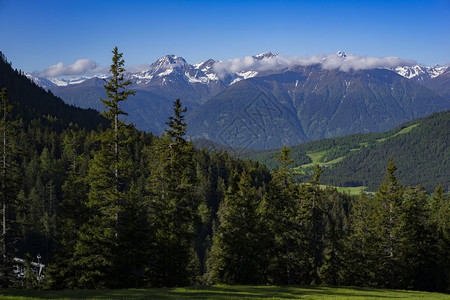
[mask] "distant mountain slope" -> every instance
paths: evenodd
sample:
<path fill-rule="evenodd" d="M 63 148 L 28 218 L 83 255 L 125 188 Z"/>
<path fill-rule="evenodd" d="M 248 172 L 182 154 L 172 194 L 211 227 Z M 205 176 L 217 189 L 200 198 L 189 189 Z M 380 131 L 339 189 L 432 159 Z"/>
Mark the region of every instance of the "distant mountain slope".
<path fill-rule="evenodd" d="M 450 190 L 450 111 L 432 113 L 428 116 L 405 123 L 387 132 L 377 133 L 359 134 L 315 141 L 291 147 L 291 155 L 295 160 L 294 166 L 301 173 L 302 180 L 307 180 L 313 177 L 315 164 L 321 165 L 324 169 L 321 179 L 322 183 L 338 186 L 365 186 L 374 191 L 379 185 L 385 173 L 385 169 L 390 157 L 393 157 L 398 169 L 396 174 L 401 184 L 410 185 L 423 184 L 428 191 L 432 191 L 439 184 L 443 185 L 445 189 Z M 279 154 L 280 148 L 257 153 L 250 153 L 245 156 L 258 160 L 272 168 L 277 165 L 274 155 Z"/>
<path fill-rule="evenodd" d="M 179 97 L 188 108 L 189 134 L 196 138 L 205 138 L 233 146 L 259 148 L 269 148 L 284 145 L 291 145 L 306 141 L 355 133 L 387 130 L 403 122 L 434 112 L 450 108 L 448 67 L 412 65 L 413 61 L 406 61 L 396 58 L 382 58 L 373 60 L 340 51 L 336 54 L 311 58 L 288 57 L 268 52 L 257 55 L 223 61 L 208 60 L 192 65 L 179 56 L 167 55 L 150 64 L 133 68 L 124 75 L 133 82 L 131 88 L 138 93 L 123 106 L 129 113 L 128 120 L 136 124 L 139 129 L 159 134 L 163 132 L 164 124 L 174 100 Z M 103 78 L 109 76 L 104 74 L 91 78 L 40 78 L 38 73 L 26 75 L 37 83 L 49 89 L 68 103 L 81 107 L 101 109 L 99 99 L 103 92 Z M 368 61 L 378 61 L 374 64 L 367 65 Z M 258 100 L 262 109 L 258 109 Z"/>
<path fill-rule="evenodd" d="M 231 86 L 194 111 L 187 117 L 189 133 L 194 139 L 203 138 L 231 146 L 257 148 L 273 148 L 285 145 L 292 145 L 307 141 L 358 133 L 384 131 L 406 121 L 450 108 L 450 101 L 439 96 L 430 90 L 389 70 L 378 69 L 344 72 L 337 70 L 327 70 L 317 65 L 308 67 L 294 67 L 276 74 L 248 79 Z M 235 127 L 241 128 L 240 132 L 233 132 Z M 263 101 L 269 104 L 261 103 L 260 98 L 268 99 Z M 258 117 L 252 116 L 249 109 Z"/>
<path fill-rule="evenodd" d="M 105 118 L 101 117 L 98 112 L 92 109 L 84 109 L 72 106 L 65 103 L 59 98 L 39 87 L 24 75 L 14 70 L 7 61 L 5 56 L 0 51 L 0 88 L 6 87 L 8 91 L 10 103 L 14 106 L 13 111 L 17 118 L 21 118 L 26 124 L 33 119 L 40 118 L 47 115 L 57 119 L 53 125 L 59 128 L 66 128 L 69 123 L 77 124 L 81 127 L 85 127 L 88 129 L 95 129 L 100 123 L 105 126 L 109 125 Z"/>
<path fill-rule="evenodd" d="M 440 75 L 427 81 L 423 82 L 423 85 L 436 93 L 446 99 L 450 99 L 450 67 L 447 71 Z"/>
<path fill-rule="evenodd" d="M 168 117 L 172 112 L 172 105 L 173 101 L 147 91 L 141 90 L 137 90 L 136 95 L 128 97 L 127 101 L 121 103 L 122 109 L 130 115 L 125 117 L 127 121 L 134 123 L 140 130 L 159 134 L 163 132 Z M 55 95 L 65 99 L 66 103 L 78 106 L 84 108 L 92 108 L 103 112 L 104 107 L 99 98 L 106 99 L 106 93 L 103 87 L 104 81 L 94 78 L 77 85 L 69 86 L 62 89 L 56 88 L 53 91 Z"/>
<path fill-rule="evenodd" d="M 272 148 L 276 145 L 301 143 L 308 140 L 306 136 L 302 131 L 301 125 L 296 116 L 294 111 L 267 96 L 255 81 L 245 80 L 235 84 L 198 108 L 187 117 L 188 133 L 194 139 L 203 138 L 212 140 L 225 145 L 246 148 L 263 149 Z"/>

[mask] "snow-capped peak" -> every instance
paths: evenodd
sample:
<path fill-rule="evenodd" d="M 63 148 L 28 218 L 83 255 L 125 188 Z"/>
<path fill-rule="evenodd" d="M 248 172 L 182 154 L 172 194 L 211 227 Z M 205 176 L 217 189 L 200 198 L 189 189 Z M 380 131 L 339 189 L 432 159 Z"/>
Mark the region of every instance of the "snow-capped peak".
<path fill-rule="evenodd" d="M 274 53 L 269 51 L 270 52 L 266 52 L 253 56 L 254 59 L 261 60 L 266 59 L 277 56 L 279 54 Z"/>
<path fill-rule="evenodd" d="M 150 66 L 154 67 L 152 68 L 158 69 L 162 68 L 167 69 L 165 68 L 170 67 L 186 65 L 188 63 L 181 57 L 180 57 L 173 55 L 167 55 L 160 58 Z"/>

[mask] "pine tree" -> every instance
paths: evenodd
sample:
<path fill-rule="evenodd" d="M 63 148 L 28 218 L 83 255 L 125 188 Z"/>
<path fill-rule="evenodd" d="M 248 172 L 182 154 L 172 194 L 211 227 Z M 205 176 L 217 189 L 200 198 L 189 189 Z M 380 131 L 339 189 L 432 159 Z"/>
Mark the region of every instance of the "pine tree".
<path fill-rule="evenodd" d="M 324 207 L 324 217 L 322 222 L 324 222 L 323 245 L 323 263 L 319 271 L 321 282 L 333 285 L 341 285 L 343 281 L 344 273 L 343 275 L 344 255 L 344 238 L 348 233 L 348 225 L 346 208 L 349 202 L 348 195 L 339 193 L 336 188 L 327 187 L 323 192 L 325 204 Z"/>
<path fill-rule="evenodd" d="M 373 199 L 366 195 L 361 191 L 359 197 L 353 200 L 349 217 L 349 234 L 344 242 L 344 247 L 343 277 L 342 281 L 344 285 L 367 286 L 376 286 L 377 283 L 374 276 L 375 265 L 377 261 L 377 257 L 374 222 L 373 218 L 375 218 Z"/>
<path fill-rule="evenodd" d="M 147 277 L 150 284 L 161 286 L 181 286 L 195 282 L 199 266 L 198 257 L 193 249 L 196 229 L 200 220 L 199 211 L 201 200 L 196 189 L 196 169 L 193 161 L 194 149 L 192 143 L 185 140 L 186 126 L 184 119 L 186 108 L 182 107 L 181 101 L 177 99 L 174 104 L 174 116 L 170 116 L 167 129 L 164 136 L 159 139 L 151 148 L 146 150 L 150 158 L 150 169 L 151 175 L 147 189 L 149 193 L 148 202 L 150 223 L 155 230 L 153 245 L 147 271 Z"/>
<path fill-rule="evenodd" d="M 1 106 L 0 111 L 1 116 L 0 123 L 2 150 L 2 158 L 0 170 L 0 186 L 1 208 L 2 222 L 1 245 L 1 261 L 0 270 L 1 276 L 0 281 L 1 286 L 9 286 L 12 275 L 12 241 L 10 232 L 13 214 L 10 210 L 15 198 L 18 188 L 17 174 L 18 170 L 14 158 L 17 152 L 12 142 L 12 138 L 15 134 L 15 128 L 16 122 L 10 121 L 9 116 L 12 110 L 12 106 L 8 103 L 8 94 L 6 88 L 3 88 L 0 93 Z"/>
<path fill-rule="evenodd" d="M 290 148 L 284 146 L 280 154 L 276 156 L 281 168 L 272 172 L 272 179 L 269 185 L 269 190 L 264 197 L 264 201 L 262 206 L 263 216 L 267 223 L 267 229 L 269 233 L 267 241 L 270 244 L 266 246 L 269 263 L 268 266 L 268 280 L 278 284 L 287 284 L 298 283 L 304 268 L 300 258 L 304 252 L 306 247 L 304 236 L 302 236 L 300 228 L 301 221 L 298 214 L 299 204 L 299 198 L 297 189 L 294 183 L 292 171 L 289 167 L 293 162 L 290 156 Z"/>
<path fill-rule="evenodd" d="M 374 234 L 373 238 L 378 242 L 376 246 L 378 260 L 376 264 L 374 272 L 376 277 L 379 282 L 380 286 L 394 288 L 399 281 L 399 264 L 398 249 L 401 237 L 400 226 L 400 217 L 404 191 L 404 187 L 399 184 L 395 176 L 396 166 L 395 167 L 392 157 L 386 169 L 387 174 L 376 193 L 374 198 L 373 223 L 374 227 L 372 231 Z"/>
<path fill-rule="evenodd" d="M 107 81 L 105 88 L 107 95 L 107 99 L 100 99 L 105 106 L 104 116 L 110 120 L 112 127 L 99 134 L 100 148 L 95 153 L 89 169 L 87 179 L 90 185 L 86 206 L 92 213 L 89 219 L 81 229 L 75 253 L 77 260 L 76 264 L 83 272 L 79 285 L 85 287 L 102 287 L 114 285 L 112 278 L 116 261 L 119 260 L 117 253 L 119 230 L 119 217 L 127 199 L 127 191 L 130 186 L 130 172 L 131 166 L 129 155 L 125 150 L 125 146 L 130 142 L 128 126 L 120 117 L 127 114 L 119 106 L 120 102 L 124 101 L 135 92 L 125 88 L 132 83 L 124 80 L 124 65 L 123 54 L 115 47 L 113 51 L 112 64 L 110 68 L 112 78 Z"/>
<path fill-rule="evenodd" d="M 260 200 L 256 188 L 252 187 L 250 181 L 250 175 L 245 172 L 240 177 L 235 170 L 233 181 L 218 212 L 219 222 L 218 228 L 213 237 L 212 245 L 207 264 L 208 264 L 207 282 L 212 283 L 243 284 L 253 284 L 261 282 L 263 278 L 263 255 L 264 248 L 262 242 L 264 234 L 261 229 L 261 220 L 258 212 L 258 208 Z"/>
<path fill-rule="evenodd" d="M 323 252 L 322 254 L 323 242 L 324 223 L 323 218 L 326 211 L 324 201 L 324 194 L 320 187 L 320 177 L 323 171 L 318 164 L 316 166 L 316 170 L 314 178 L 305 185 L 303 185 L 300 191 L 301 195 L 300 215 L 303 220 L 303 229 L 308 245 L 309 253 L 305 253 L 305 257 L 309 257 L 311 265 L 310 266 L 310 272 L 309 277 L 311 281 L 307 284 L 320 284 L 319 271 L 322 264 Z"/>
<path fill-rule="evenodd" d="M 435 276 L 434 286 L 433 290 L 448 292 L 450 291 L 450 196 L 444 194 L 444 188 L 439 184 L 432 195 L 431 204 L 430 229 L 432 232 L 435 242 L 433 250 L 435 254 L 434 272 Z"/>
<path fill-rule="evenodd" d="M 433 265 L 436 258 L 436 254 L 433 248 L 436 241 L 433 237 L 429 227 L 430 211 L 426 192 L 420 185 L 415 187 L 410 187 L 405 190 L 401 207 L 401 214 L 398 221 L 400 240 L 398 249 L 400 276 L 396 280 L 400 288 L 412 288 L 422 290 L 432 290 L 436 279 L 436 271 Z"/>
<path fill-rule="evenodd" d="M 89 211 L 84 204 L 87 200 L 88 188 L 88 184 L 85 179 L 88 167 L 88 159 L 84 153 L 82 153 L 84 144 L 83 137 L 87 134 L 81 130 L 81 132 L 69 131 L 63 140 L 63 159 L 68 162 L 67 171 L 68 175 L 62 187 L 63 194 L 58 217 L 56 221 L 57 225 L 54 239 L 56 246 L 51 263 L 46 270 L 46 281 L 48 286 L 55 289 L 64 288 L 75 288 L 78 284 L 78 280 L 81 276 L 80 271 L 76 264 L 74 253 L 75 246 L 78 238 L 78 233 L 83 225 L 88 221 Z"/>

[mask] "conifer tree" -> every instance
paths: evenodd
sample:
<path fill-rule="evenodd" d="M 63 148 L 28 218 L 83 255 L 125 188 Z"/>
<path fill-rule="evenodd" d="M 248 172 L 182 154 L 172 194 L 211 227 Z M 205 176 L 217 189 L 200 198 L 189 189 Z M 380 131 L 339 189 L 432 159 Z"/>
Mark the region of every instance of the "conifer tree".
<path fill-rule="evenodd" d="M 101 99 L 106 109 L 103 114 L 111 123 L 111 127 L 99 134 L 99 148 L 95 153 L 91 163 L 87 179 L 90 184 L 86 206 L 92 213 L 88 222 L 80 229 L 79 241 L 76 246 L 75 254 L 77 258 L 76 264 L 84 272 L 80 278 L 80 286 L 87 287 L 103 287 L 113 285 L 112 275 L 117 259 L 117 251 L 119 231 L 119 216 L 127 198 L 127 191 L 130 185 L 130 170 L 131 166 L 129 156 L 125 149 L 126 144 L 130 142 L 128 128 L 131 126 L 125 124 L 125 120 L 120 119 L 125 113 L 119 106 L 120 102 L 125 101 L 129 95 L 136 93 L 125 88 L 132 83 L 124 80 L 124 65 L 123 54 L 115 47 L 112 52 L 113 56 L 110 71 L 112 77 L 107 82 L 105 88 L 107 95 L 107 99 Z"/>
<path fill-rule="evenodd" d="M 56 247 L 51 263 L 46 270 L 46 281 L 48 286 L 52 288 L 75 288 L 78 284 L 78 280 L 82 275 L 76 263 L 75 257 L 73 253 L 78 239 L 78 233 L 83 225 L 88 221 L 89 213 L 88 209 L 84 204 L 87 200 L 88 189 L 89 185 L 86 181 L 88 158 L 83 152 L 83 136 L 87 134 L 83 131 L 79 132 L 69 131 L 65 136 L 63 140 L 63 159 L 68 162 L 67 171 L 68 175 L 62 187 L 62 202 L 60 205 L 59 215 L 56 222 L 57 226 L 55 236 Z"/>
<path fill-rule="evenodd" d="M 433 248 L 436 242 L 431 233 L 429 224 L 430 212 L 426 191 L 420 185 L 415 187 L 408 187 L 405 191 L 401 208 L 401 214 L 398 223 L 400 235 L 398 254 L 398 260 L 400 272 L 399 276 L 396 280 L 400 288 L 409 288 L 411 287 L 422 290 L 431 290 L 437 278 L 435 268 L 431 267 L 436 259 L 436 254 Z"/>
<path fill-rule="evenodd" d="M 366 286 L 376 286 L 376 281 L 374 276 L 375 264 L 377 260 L 375 233 L 374 222 L 373 218 L 375 218 L 373 199 L 366 195 L 361 191 L 358 198 L 353 199 L 349 219 L 349 234 L 344 242 L 345 252 L 344 251 L 343 282 L 344 285 Z"/>
<path fill-rule="evenodd" d="M 12 205 L 18 188 L 17 175 L 17 166 L 14 160 L 14 155 L 16 154 L 16 150 L 12 142 L 12 138 L 15 134 L 15 128 L 16 122 L 9 120 L 9 115 L 12 110 L 12 107 L 9 103 L 7 89 L 3 88 L 0 93 L 1 106 L 0 111 L 1 117 L 0 122 L 2 154 L 2 157 L 0 169 L 0 186 L 1 208 L 2 221 L 1 244 L 1 259 L 0 272 L 2 275 L 0 279 L 0 284 L 3 286 L 9 286 L 12 275 L 12 256 L 11 249 L 12 251 L 10 228 L 11 230 L 12 214 L 10 211 Z"/>
<path fill-rule="evenodd" d="M 374 227 L 372 232 L 377 243 L 376 247 L 378 260 L 374 270 L 380 286 L 394 288 L 399 281 L 398 249 L 401 237 L 400 226 L 400 217 L 404 191 L 404 187 L 398 183 L 395 175 L 396 167 L 391 157 L 389 163 L 386 169 L 387 174 L 375 195 L 374 200 L 374 217 L 372 218 Z"/>
<path fill-rule="evenodd" d="M 261 229 L 261 220 L 258 212 L 258 208 L 260 200 L 256 188 L 252 187 L 250 181 L 250 175 L 244 171 L 240 177 L 235 169 L 233 180 L 223 202 L 220 207 L 218 214 L 219 220 L 219 224 L 216 232 L 213 237 L 212 245 L 207 264 L 208 268 L 207 281 L 211 283 L 244 284 L 254 284 L 262 281 L 264 244 L 262 243 L 264 234 Z"/>
<path fill-rule="evenodd" d="M 287 284 L 298 283 L 300 275 L 304 270 L 304 265 L 302 266 L 300 258 L 306 248 L 305 239 L 300 229 L 301 221 L 298 214 L 299 204 L 298 192 L 294 183 L 292 171 L 289 167 L 293 162 L 290 156 L 290 148 L 284 146 L 280 154 L 276 156 L 281 168 L 272 172 L 272 179 L 269 185 L 269 191 L 265 195 L 262 207 L 263 217 L 266 220 L 269 233 L 267 241 L 268 257 L 269 262 L 268 267 L 269 276 L 268 280 L 279 284 Z"/>
<path fill-rule="evenodd" d="M 445 292 L 450 291 L 450 214 L 450 196 L 444 194 L 444 188 L 440 185 L 438 185 L 433 193 L 431 201 L 431 205 L 430 230 L 431 230 L 435 241 L 436 241 L 433 248 L 435 255 L 434 272 L 435 276 L 434 287 L 430 289 Z"/>
<path fill-rule="evenodd" d="M 311 265 L 309 277 L 311 281 L 307 284 L 320 284 L 319 271 L 321 264 L 322 266 L 323 232 L 323 221 L 325 209 L 324 206 L 324 194 L 320 187 L 320 177 L 323 171 L 318 164 L 316 166 L 316 170 L 314 178 L 305 185 L 302 185 L 301 194 L 300 216 L 303 220 L 303 229 L 310 251 L 310 252 L 304 255 L 310 258 Z"/>
<path fill-rule="evenodd" d="M 147 152 L 150 158 L 151 175 L 147 189 L 150 195 L 148 200 L 150 224 L 156 229 L 147 270 L 147 278 L 150 283 L 159 286 L 177 286 L 190 284 L 195 282 L 199 266 L 198 258 L 193 248 L 196 228 L 200 220 L 199 211 L 201 200 L 196 189 L 196 169 L 193 161 L 194 149 L 192 143 L 185 140 L 186 126 L 184 115 L 187 109 L 182 107 L 181 101 L 177 99 L 174 103 L 174 115 L 169 117 L 168 128 L 165 133 Z"/>
<path fill-rule="evenodd" d="M 324 207 L 323 230 L 323 248 L 322 252 L 323 262 L 319 272 L 320 278 L 322 283 L 334 285 L 340 285 L 343 281 L 343 274 L 342 270 L 344 262 L 344 237 L 348 234 L 347 227 L 347 215 L 345 209 L 348 205 L 348 196 L 344 194 L 340 194 L 335 188 L 327 187 L 324 191 L 324 199 L 325 203 Z"/>

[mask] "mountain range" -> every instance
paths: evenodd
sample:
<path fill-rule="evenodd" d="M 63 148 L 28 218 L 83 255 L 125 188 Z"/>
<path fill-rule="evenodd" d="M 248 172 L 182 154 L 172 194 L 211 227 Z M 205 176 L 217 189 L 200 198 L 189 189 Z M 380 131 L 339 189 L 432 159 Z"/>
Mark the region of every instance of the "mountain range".
<path fill-rule="evenodd" d="M 450 68 L 439 66 L 431 67 L 416 65 L 406 65 L 358 69 L 354 68 L 346 69 L 326 66 L 327 60 L 338 63 L 352 62 L 354 56 L 340 51 L 332 57 L 325 57 L 320 60 L 304 63 L 300 60 L 294 62 L 270 52 L 238 60 L 216 61 L 211 59 L 192 65 L 176 55 L 166 55 L 138 72 L 127 72 L 124 77 L 132 81 L 131 88 L 137 91 L 136 95 L 124 103 L 123 109 L 129 113 L 128 121 L 134 122 L 139 129 L 159 134 L 163 132 L 166 120 L 171 113 L 173 100 L 179 97 L 188 108 L 188 133 L 192 139 L 207 139 L 230 146 L 265 149 L 302 143 L 307 141 L 350 134 L 387 130 L 401 123 L 438 111 L 450 109 Z M 103 87 L 106 74 L 90 77 L 63 79 L 37 77 L 33 74 L 26 74 L 34 82 L 62 98 L 66 103 L 85 108 L 103 109 L 98 98 L 106 96 Z"/>

